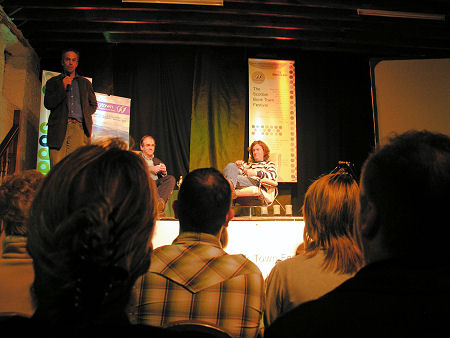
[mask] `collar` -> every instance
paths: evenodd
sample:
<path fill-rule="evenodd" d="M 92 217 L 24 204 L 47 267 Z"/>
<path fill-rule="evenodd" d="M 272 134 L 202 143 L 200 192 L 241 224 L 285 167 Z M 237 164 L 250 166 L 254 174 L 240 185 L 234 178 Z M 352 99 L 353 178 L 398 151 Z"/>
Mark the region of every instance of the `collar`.
<path fill-rule="evenodd" d="M 141 155 L 144 159 L 149 160 L 153 160 L 154 156 L 154 155 L 150 158 L 148 158 L 141 150 Z"/>
<path fill-rule="evenodd" d="M 201 242 L 205 244 L 211 245 L 216 247 L 222 249 L 222 247 L 219 240 L 217 236 L 210 234 L 206 233 L 188 232 L 182 232 L 173 242 L 172 244 L 184 244 L 192 242 Z"/>

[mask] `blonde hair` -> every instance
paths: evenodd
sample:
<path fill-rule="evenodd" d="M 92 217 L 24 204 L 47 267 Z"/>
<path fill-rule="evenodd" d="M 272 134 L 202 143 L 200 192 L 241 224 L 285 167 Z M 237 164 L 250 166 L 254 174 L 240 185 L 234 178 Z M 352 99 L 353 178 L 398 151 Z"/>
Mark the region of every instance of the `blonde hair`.
<path fill-rule="evenodd" d="M 359 189 L 357 183 L 350 174 L 341 169 L 337 173 L 325 175 L 316 180 L 308 189 L 305 198 L 304 204 L 302 209 L 305 221 L 304 236 L 304 254 L 308 257 L 313 257 L 322 249 L 325 254 L 325 259 L 323 265 L 324 270 L 333 271 L 343 273 L 353 273 L 357 271 L 362 264 L 362 256 L 353 235 L 353 224 L 359 199 Z"/>

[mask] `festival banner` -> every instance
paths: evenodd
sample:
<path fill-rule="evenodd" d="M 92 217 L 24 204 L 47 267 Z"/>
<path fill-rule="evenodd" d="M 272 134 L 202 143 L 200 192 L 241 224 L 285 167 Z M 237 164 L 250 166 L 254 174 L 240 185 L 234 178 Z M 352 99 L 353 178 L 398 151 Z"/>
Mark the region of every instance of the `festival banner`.
<path fill-rule="evenodd" d="M 129 139 L 130 108 L 131 99 L 122 97 L 115 96 L 96 93 L 97 103 L 98 104 L 97 109 L 93 117 L 93 122 L 92 141 L 97 141 L 112 137 L 122 138 L 128 145 Z"/>
<path fill-rule="evenodd" d="M 39 133 L 38 143 L 37 160 L 37 164 L 36 166 L 37 170 L 44 174 L 44 175 L 48 173 L 50 169 L 50 165 L 49 150 L 47 144 L 47 134 L 48 130 L 47 125 L 48 118 L 51 112 L 44 107 L 44 100 L 46 84 L 49 79 L 60 74 L 59 72 L 55 72 L 43 70 L 42 75 L 41 99 L 40 110 Z"/>
<path fill-rule="evenodd" d="M 295 62 L 287 60 L 253 59 L 249 59 L 249 144 L 256 140 L 262 140 L 269 146 L 271 154 L 270 159 L 276 164 L 278 171 L 278 182 L 297 182 L 297 154 L 295 76 Z"/>

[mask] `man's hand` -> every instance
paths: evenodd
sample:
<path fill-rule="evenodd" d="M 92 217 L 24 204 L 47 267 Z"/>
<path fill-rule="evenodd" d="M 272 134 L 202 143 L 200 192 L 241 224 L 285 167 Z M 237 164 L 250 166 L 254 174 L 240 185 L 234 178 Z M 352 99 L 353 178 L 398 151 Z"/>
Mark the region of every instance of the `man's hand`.
<path fill-rule="evenodd" d="M 167 174 L 166 167 L 163 163 L 160 163 L 160 164 L 153 166 L 149 167 L 149 171 L 153 174 L 156 175 L 160 172 L 162 172 L 164 176 L 165 175 Z"/>
<path fill-rule="evenodd" d="M 62 81 L 63 81 L 64 89 L 67 89 L 68 86 L 72 84 L 72 82 L 73 78 L 69 76 L 65 76 Z"/>
<path fill-rule="evenodd" d="M 258 173 L 256 169 L 244 169 L 243 171 L 246 176 L 248 177 L 257 176 L 257 172 Z"/>
<path fill-rule="evenodd" d="M 235 163 L 236 166 L 240 168 L 241 167 L 243 166 L 245 162 L 242 160 L 237 160 Z"/>

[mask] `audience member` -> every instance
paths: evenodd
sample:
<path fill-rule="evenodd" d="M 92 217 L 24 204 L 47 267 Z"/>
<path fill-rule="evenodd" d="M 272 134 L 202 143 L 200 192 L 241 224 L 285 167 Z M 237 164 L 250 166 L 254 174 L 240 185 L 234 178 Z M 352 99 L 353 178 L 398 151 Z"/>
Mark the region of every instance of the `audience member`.
<path fill-rule="evenodd" d="M 159 211 L 163 211 L 166 204 L 174 188 L 175 184 L 175 178 L 171 175 L 167 175 L 167 169 L 164 163 L 159 159 L 153 156 L 156 148 L 155 139 L 151 136 L 146 135 L 141 138 L 140 145 L 141 152 L 139 153 L 144 159 L 147 164 L 150 176 L 155 182 L 160 199 L 158 207 Z"/>
<path fill-rule="evenodd" d="M 173 205 L 175 213 L 180 223 L 180 234 L 171 245 L 161 247 L 152 252 L 150 268 L 136 288 L 138 292 L 137 322 L 158 326 L 166 326 L 183 320 L 201 321 L 222 329 L 234 337 L 253 337 L 257 335 L 263 308 L 263 277 L 258 267 L 243 255 L 229 255 L 223 249 L 219 239 L 233 216 L 230 185 L 220 172 L 212 168 L 196 169 L 186 176 L 179 190 L 178 199 Z"/>
<path fill-rule="evenodd" d="M 99 335 L 109 337 L 147 335 L 153 337 L 166 336 L 167 332 L 160 328 L 131 325 L 127 317 L 126 308 L 132 288 L 137 278 L 146 271 L 150 263 L 151 239 L 156 213 L 155 201 L 156 193 L 154 183 L 149 178 L 144 161 L 131 152 L 112 147 L 106 148 L 96 145 L 90 145 L 78 149 L 66 157 L 49 172 L 31 207 L 28 225 L 28 251 L 33 259 L 34 273 L 33 294 L 37 308 L 31 319 L 15 316 L 1 322 L 0 329 L 12 327 L 20 337 L 28 329 L 35 336 L 54 336 L 75 337 Z"/>
<path fill-rule="evenodd" d="M 2 255 L 0 261 L 0 313 L 15 313 L 30 317 L 34 311 L 31 300 L 30 289 L 34 276 L 32 260 L 26 249 L 27 233 L 26 219 L 28 215 L 29 208 L 36 192 L 44 178 L 43 174 L 35 170 L 29 170 L 15 174 L 6 178 L 4 182 L 0 187 L 0 218 L 2 222 L 2 229 L 5 233 L 5 237 L 2 242 Z"/>
<path fill-rule="evenodd" d="M 277 263 L 266 280 L 266 303 L 264 317 L 266 327 L 272 323 L 277 317 L 302 303 L 319 297 L 330 291 L 355 274 L 362 263 L 362 258 L 353 235 L 353 223 L 357 206 L 359 189 L 357 184 L 349 172 L 344 169 L 321 177 L 312 184 L 306 193 L 303 208 L 305 225 L 303 237 L 303 250 L 299 255 Z"/>
<path fill-rule="evenodd" d="M 360 211 L 355 230 L 366 264 L 355 276 L 321 298 L 301 305 L 278 319 L 266 331 L 266 337 L 422 337 L 447 337 L 450 312 L 450 272 L 448 248 L 450 229 L 446 220 L 450 198 L 450 138 L 445 135 L 422 131 L 410 131 L 397 137 L 369 157 L 363 167 L 360 190 Z"/>
<path fill-rule="evenodd" d="M 270 151 L 267 145 L 262 141 L 254 141 L 249 148 L 249 153 L 250 157 L 248 163 L 242 160 L 239 160 L 233 163 L 229 163 L 223 170 L 224 175 L 230 183 L 232 190 L 232 198 L 235 199 L 234 189 L 240 189 L 251 186 L 259 186 L 257 179 L 266 178 L 272 180 L 277 180 L 277 170 L 274 162 L 269 161 Z"/>

